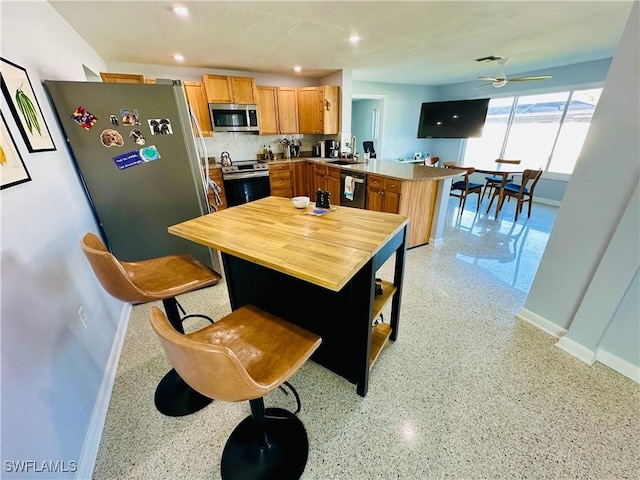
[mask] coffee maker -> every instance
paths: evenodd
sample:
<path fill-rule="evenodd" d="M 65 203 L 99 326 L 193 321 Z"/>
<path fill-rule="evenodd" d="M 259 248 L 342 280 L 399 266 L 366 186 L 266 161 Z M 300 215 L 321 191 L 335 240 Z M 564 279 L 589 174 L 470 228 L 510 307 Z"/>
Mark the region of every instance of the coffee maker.
<path fill-rule="evenodd" d="M 339 156 L 339 142 L 335 140 L 325 140 L 325 158 L 338 158 Z"/>

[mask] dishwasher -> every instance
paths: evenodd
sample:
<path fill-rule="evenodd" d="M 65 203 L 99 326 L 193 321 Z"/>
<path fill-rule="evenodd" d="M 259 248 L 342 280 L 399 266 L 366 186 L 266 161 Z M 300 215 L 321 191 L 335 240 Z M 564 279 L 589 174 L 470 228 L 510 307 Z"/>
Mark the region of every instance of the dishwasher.
<path fill-rule="evenodd" d="M 366 174 L 361 174 L 349 172 L 341 171 L 340 190 L 340 205 L 357 208 L 366 208 L 366 190 L 367 178 Z M 349 199 L 345 194 L 345 180 L 347 176 L 353 177 L 353 199 Z"/>

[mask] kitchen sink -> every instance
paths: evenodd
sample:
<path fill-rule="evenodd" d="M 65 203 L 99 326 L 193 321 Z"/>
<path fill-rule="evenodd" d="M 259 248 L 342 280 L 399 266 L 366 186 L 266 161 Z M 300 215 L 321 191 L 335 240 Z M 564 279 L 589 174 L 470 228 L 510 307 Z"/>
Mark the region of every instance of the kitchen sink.
<path fill-rule="evenodd" d="M 336 165 L 353 165 L 366 163 L 364 161 L 344 160 L 337 160 L 335 161 L 329 161 L 326 163 L 330 163 Z"/>

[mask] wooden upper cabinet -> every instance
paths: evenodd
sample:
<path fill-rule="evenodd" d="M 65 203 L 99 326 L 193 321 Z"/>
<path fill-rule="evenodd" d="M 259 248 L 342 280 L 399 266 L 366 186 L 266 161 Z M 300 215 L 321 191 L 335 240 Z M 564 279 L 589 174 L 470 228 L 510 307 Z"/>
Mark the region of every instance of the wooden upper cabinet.
<path fill-rule="evenodd" d="M 297 91 L 295 87 L 281 87 L 257 86 L 259 123 L 260 127 L 260 134 L 264 135 L 271 134 L 291 134 L 298 133 L 297 98 Z"/>
<path fill-rule="evenodd" d="M 257 86 L 259 125 L 261 135 L 273 135 L 278 134 L 277 105 L 276 87 L 266 86 Z"/>
<path fill-rule="evenodd" d="M 293 87 L 277 87 L 276 93 L 277 95 L 277 113 L 279 129 L 279 133 L 284 134 L 295 134 L 299 132 L 298 115 L 297 88 Z"/>
<path fill-rule="evenodd" d="M 340 92 L 338 86 L 319 86 L 315 87 L 301 87 L 297 88 L 298 100 L 299 133 L 308 134 L 335 134 L 339 133 L 339 110 Z"/>
<path fill-rule="evenodd" d="M 196 118 L 202 130 L 204 136 L 213 136 L 213 131 L 209 113 L 208 104 L 204 87 L 201 82 L 185 81 L 183 82 L 188 103 Z M 199 135 L 196 130 L 196 135 Z"/>
<path fill-rule="evenodd" d="M 233 93 L 234 103 L 243 104 L 257 104 L 256 91 L 256 85 L 254 77 L 230 77 L 234 94 Z"/>
<path fill-rule="evenodd" d="M 112 83 L 133 83 L 142 84 L 147 83 L 143 75 L 137 74 L 109 73 L 111 72 L 100 72 L 100 76 L 103 82 Z"/>
<path fill-rule="evenodd" d="M 298 90 L 298 106 L 299 132 L 305 134 L 320 134 L 323 126 L 321 120 L 321 95 L 318 87 L 300 87 Z"/>
<path fill-rule="evenodd" d="M 256 85 L 254 77 L 237 77 L 214 75 L 207 74 L 203 76 L 203 82 L 205 89 L 208 103 L 224 103 L 253 104 L 257 103 Z"/>

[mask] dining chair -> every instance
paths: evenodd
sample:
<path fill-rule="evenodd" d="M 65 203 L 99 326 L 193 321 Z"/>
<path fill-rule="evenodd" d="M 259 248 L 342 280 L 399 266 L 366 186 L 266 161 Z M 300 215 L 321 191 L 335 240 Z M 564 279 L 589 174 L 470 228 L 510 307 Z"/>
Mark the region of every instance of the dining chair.
<path fill-rule="evenodd" d="M 503 195 L 498 206 L 498 213 L 501 209 L 505 198 L 513 197 L 517 199 L 517 203 L 515 209 L 515 214 L 514 221 L 517 221 L 519 213 L 521 213 L 524 203 L 528 203 L 528 218 L 530 218 L 532 201 L 535 188 L 542 174 L 542 169 L 535 170 L 525 169 L 522 175 L 521 184 L 511 183 L 506 184 L 503 188 Z M 490 208 L 493 201 L 499 190 L 494 190 L 489 207 Z"/>
<path fill-rule="evenodd" d="M 450 191 L 450 195 L 459 198 L 459 214 L 462 215 L 468 194 L 478 194 L 477 211 L 479 210 L 483 185 L 481 184 L 471 182 L 470 177 L 475 171 L 475 167 L 460 167 L 448 164 L 444 168 L 452 168 L 466 171 L 464 180 L 462 180 L 452 183 Z"/>
<path fill-rule="evenodd" d="M 489 176 L 485 177 L 485 184 L 481 199 L 482 200 L 484 199 L 485 193 L 489 192 L 487 196 L 489 199 L 495 189 L 501 187 L 504 177 L 503 175 L 496 174 Z M 510 164 L 519 165 L 522 160 L 497 159 L 496 158 L 495 163 L 500 164 Z M 513 181 L 513 175 L 510 175 L 506 180 L 505 184 Z"/>
<path fill-rule="evenodd" d="M 239 423 L 227 439 L 219 462 L 222 480 L 299 479 L 304 471 L 308 456 L 308 437 L 302 421 L 297 416 L 301 408 L 299 395 L 288 381 L 312 355 L 322 342 L 321 337 L 259 308 L 252 305 L 244 305 L 216 322 L 197 331 L 183 335 L 176 332 L 163 312 L 157 307 L 151 307 L 150 321 L 171 364 L 191 387 L 203 395 L 218 401 L 233 402 L 249 401 L 251 414 Z M 286 385 L 293 392 L 297 405 L 295 413 L 279 408 L 265 408 L 264 396 Z"/>

